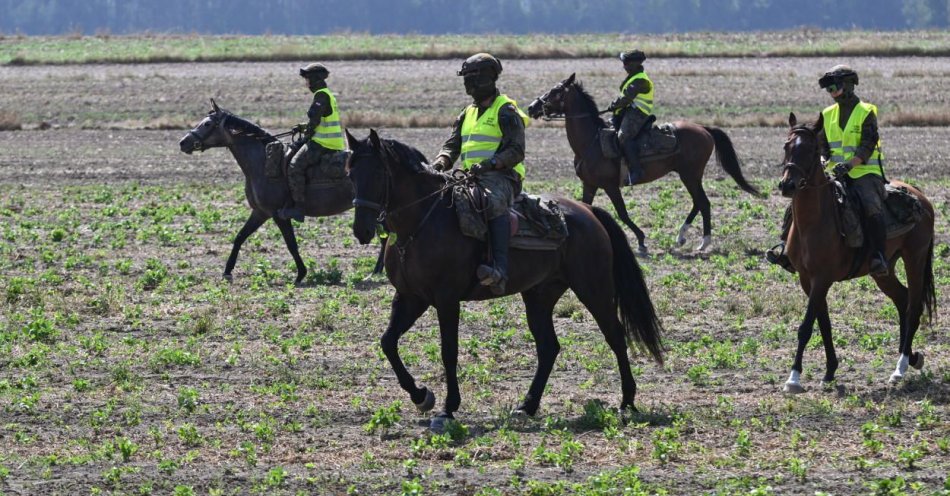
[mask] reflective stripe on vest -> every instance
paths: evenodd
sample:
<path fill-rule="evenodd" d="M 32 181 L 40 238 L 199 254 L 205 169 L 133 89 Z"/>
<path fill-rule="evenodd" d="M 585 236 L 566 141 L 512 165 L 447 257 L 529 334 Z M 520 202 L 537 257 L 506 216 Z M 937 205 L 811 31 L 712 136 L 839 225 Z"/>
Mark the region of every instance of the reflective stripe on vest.
<path fill-rule="evenodd" d="M 499 95 L 488 109 L 479 117 L 477 106 L 473 104 L 466 108 L 461 130 L 462 143 L 461 148 L 461 169 L 467 170 L 477 163 L 493 157 L 501 143 L 502 133 L 498 120 L 498 113 L 501 107 L 506 104 L 511 104 L 524 121 L 526 128 L 530 121 L 529 117 L 517 107 L 516 102 L 505 95 Z M 525 167 L 523 163 L 519 163 L 513 167 L 523 181 L 525 177 Z"/>
<path fill-rule="evenodd" d="M 840 108 L 838 104 L 831 105 L 822 111 L 825 135 L 829 145 L 831 155 L 826 166 L 825 171 L 830 174 L 836 164 L 849 164 L 854 156 L 861 140 L 863 123 L 872 112 L 877 115 L 877 106 L 867 103 L 859 102 L 852 111 L 844 130 L 840 126 Z M 865 163 L 852 167 L 848 175 L 852 180 L 868 174 L 883 176 L 883 167 L 884 159 L 879 138 L 874 150 Z"/>
<path fill-rule="evenodd" d="M 330 150 L 342 150 L 346 149 L 344 136 L 336 100 L 334 95 L 326 88 L 321 88 L 313 94 L 323 92 L 328 96 L 332 114 L 322 117 L 320 122 L 315 128 L 311 140 Z"/>
<path fill-rule="evenodd" d="M 628 78 L 621 87 L 620 92 L 622 97 L 627 89 L 636 79 L 643 79 L 650 83 L 650 90 L 646 93 L 637 94 L 634 99 L 631 105 L 636 107 L 646 115 L 652 115 L 654 107 L 654 85 L 648 76 L 644 72 L 640 72 Z M 614 110 L 614 114 L 618 114 L 625 110 L 625 108 Z"/>

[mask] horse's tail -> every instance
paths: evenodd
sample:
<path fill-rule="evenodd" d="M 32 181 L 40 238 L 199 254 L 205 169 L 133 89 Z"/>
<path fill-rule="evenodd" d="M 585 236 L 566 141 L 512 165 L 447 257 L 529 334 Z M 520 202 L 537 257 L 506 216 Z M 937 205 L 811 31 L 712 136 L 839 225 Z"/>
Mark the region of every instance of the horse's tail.
<path fill-rule="evenodd" d="M 764 196 L 758 190 L 745 179 L 742 173 L 740 163 L 733 144 L 731 140 L 728 136 L 722 129 L 714 127 L 703 126 L 711 135 L 714 138 L 717 160 L 721 167 L 734 179 L 741 189 L 751 194 L 760 197 Z"/>
<path fill-rule="evenodd" d="M 596 217 L 608 233 L 613 253 L 613 273 L 616 303 L 619 310 L 621 323 L 628 343 L 634 344 L 641 349 L 645 348 L 658 363 L 663 363 L 663 346 L 661 338 L 662 327 L 658 319 L 641 270 L 624 232 L 608 212 L 598 207 L 591 207 Z"/>
<path fill-rule="evenodd" d="M 936 313 L 937 304 L 935 290 L 935 282 L 933 270 L 934 241 L 932 237 L 929 247 L 924 269 L 923 294 L 923 302 L 928 318 L 928 322 L 933 323 L 934 314 Z"/>

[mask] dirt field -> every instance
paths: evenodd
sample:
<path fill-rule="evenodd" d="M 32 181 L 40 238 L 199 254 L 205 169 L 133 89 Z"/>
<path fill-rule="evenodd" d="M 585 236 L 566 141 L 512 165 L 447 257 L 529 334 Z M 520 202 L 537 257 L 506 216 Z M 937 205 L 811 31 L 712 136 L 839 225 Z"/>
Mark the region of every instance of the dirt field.
<path fill-rule="evenodd" d="M 195 124 L 208 109 L 207 97 L 276 131 L 300 120 L 308 98 L 292 63 L 45 67 L 0 67 L 0 109 L 17 114 L 25 130 L 0 133 L 0 493 L 7 494 L 622 494 L 753 494 L 939 494 L 950 489 L 950 346 L 945 317 L 919 331 L 914 344 L 927 355 L 926 367 L 895 388 L 885 383 L 897 359 L 897 312 L 868 279 L 837 284 L 829 298 L 840 365 L 836 390 L 822 390 L 823 351 L 817 331 L 805 358 L 805 395 L 789 397 L 780 392 L 792 360 L 805 299 L 794 277 L 762 261 L 763 250 L 775 242 L 785 200 L 775 192 L 785 128 L 748 126 L 759 118 L 780 123 L 791 109 L 809 118 L 827 103 L 814 77 L 836 61 L 828 59 L 648 60 L 648 69 L 657 83 L 660 121 L 684 117 L 723 126 L 736 145 L 747 177 L 770 196 L 762 201 L 742 193 L 713 161 L 707 168 L 705 185 L 713 205 L 714 248 L 698 256 L 699 228 L 691 230 L 687 247 L 674 247 L 675 231 L 690 208 L 686 193 L 675 176 L 626 192 L 633 218 L 647 231 L 651 257 L 640 259 L 665 329 L 668 362 L 661 367 L 633 353 L 640 414 L 627 424 L 618 423 L 619 381 L 613 356 L 584 307 L 569 293 L 556 308 L 556 325 L 562 348 L 537 420 L 511 420 L 507 414 L 528 388 L 536 358 L 518 297 L 463 306 L 459 368 L 463 399 L 458 428 L 443 436 L 426 435 L 427 417 L 419 415 L 399 387 L 377 343 L 387 321 L 393 289 L 382 279 L 363 282 L 374 261 L 376 246 L 359 247 L 350 231 L 351 213 L 297 225 L 301 252 L 311 269 L 305 287 L 293 288 L 293 265 L 276 228 L 270 223 L 246 242 L 230 285 L 219 278 L 234 237 L 247 215 L 240 170 L 223 148 L 188 157 L 177 149 L 186 129 L 150 130 L 141 128 Z M 947 112 L 950 59 L 849 59 L 861 73 L 860 94 L 880 106 L 889 175 L 920 185 L 937 208 L 936 274 L 939 309 L 947 309 L 950 129 L 939 127 L 888 127 L 886 116 L 899 112 Z M 417 116 L 450 120 L 465 101 L 452 61 L 333 63 L 331 79 L 345 110 L 367 116 Z M 575 70 L 604 106 L 619 84 L 617 62 L 606 60 L 506 61 L 502 87 L 524 104 Z M 540 126 L 528 130 L 529 190 L 579 194 L 563 129 Z M 417 378 L 444 399 L 436 317 L 431 311 L 401 340 L 403 357 Z M 447 128 L 406 129 L 394 120 L 380 132 L 435 155 Z"/>

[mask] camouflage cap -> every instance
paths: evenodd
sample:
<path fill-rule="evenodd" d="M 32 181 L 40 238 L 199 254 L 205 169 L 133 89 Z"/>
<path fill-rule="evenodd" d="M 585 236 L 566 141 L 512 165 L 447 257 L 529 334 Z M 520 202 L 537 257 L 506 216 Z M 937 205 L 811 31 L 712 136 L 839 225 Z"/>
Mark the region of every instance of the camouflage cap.
<path fill-rule="evenodd" d="M 319 63 L 311 63 L 299 69 L 299 73 L 301 77 L 310 78 L 314 78 L 325 79 L 329 75 L 329 71 L 323 64 Z"/>

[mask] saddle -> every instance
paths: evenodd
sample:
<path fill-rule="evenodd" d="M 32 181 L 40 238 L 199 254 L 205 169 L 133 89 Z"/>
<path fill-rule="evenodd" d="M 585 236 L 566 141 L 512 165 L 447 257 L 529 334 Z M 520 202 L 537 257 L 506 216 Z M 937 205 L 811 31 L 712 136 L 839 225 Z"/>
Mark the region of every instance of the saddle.
<path fill-rule="evenodd" d="M 323 154 L 319 163 L 313 164 L 306 170 L 306 181 L 308 185 L 317 184 L 325 185 L 340 182 L 346 180 L 345 166 L 350 152 L 346 150 Z M 282 142 L 278 140 L 265 144 L 265 176 L 271 179 L 287 178 L 287 170 L 291 157 L 286 154 L 287 146 Z"/>
<path fill-rule="evenodd" d="M 884 220 L 887 239 L 898 237 L 910 231 L 920 220 L 924 214 L 924 210 L 918 198 L 904 187 L 896 187 L 885 183 Z M 836 219 L 840 233 L 849 248 L 860 248 L 864 246 L 865 240 L 862 223 L 861 206 L 857 196 L 851 193 L 842 182 L 835 180 L 833 184 L 833 189 L 836 200 Z"/>
<path fill-rule="evenodd" d="M 511 238 L 509 244 L 510 248 L 526 250 L 556 250 L 568 236 L 567 226 L 562 212 L 556 200 L 547 197 L 521 193 L 516 198 L 509 212 L 511 223 Z M 482 190 L 476 186 L 458 185 L 453 188 L 453 202 L 463 235 L 487 242 L 488 227 L 484 214 L 484 199 Z"/>
<path fill-rule="evenodd" d="M 675 135 L 676 126 L 672 123 L 664 123 L 657 125 L 652 125 L 646 131 L 642 131 L 637 140 L 639 147 L 639 156 L 644 163 L 654 160 L 665 158 L 678 152 L 678 141 Z M 616 132 L 613 128 L 605 127 L 600 130 L 599 138 L 602 152 L 606 158 L 611 159 L 623 158 L 623 154 Z"/>

